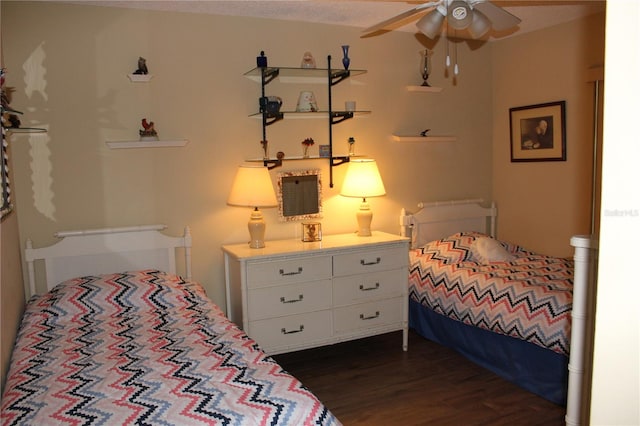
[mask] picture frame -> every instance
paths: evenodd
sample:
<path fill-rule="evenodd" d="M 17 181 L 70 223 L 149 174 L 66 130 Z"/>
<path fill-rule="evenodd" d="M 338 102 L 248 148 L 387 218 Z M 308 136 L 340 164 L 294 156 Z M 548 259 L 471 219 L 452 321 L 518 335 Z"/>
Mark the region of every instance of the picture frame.
<path fill-rule="evenodd" d="M 560 161 L 566 161 L 565 100 L 547 103 L 510 108 L 510 140 L 511 162 Z"/>
<path fill-rule="evenodd" d="M 302 242 L 314 242 L 322 240 L 322 228 L 320 222 L 307 222 L 302 224 Z"/>

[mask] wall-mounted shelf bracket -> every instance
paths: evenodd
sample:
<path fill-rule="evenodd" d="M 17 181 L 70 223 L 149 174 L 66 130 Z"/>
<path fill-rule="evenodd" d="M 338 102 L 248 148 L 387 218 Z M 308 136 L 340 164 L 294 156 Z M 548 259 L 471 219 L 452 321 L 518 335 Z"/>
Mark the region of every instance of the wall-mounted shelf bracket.
<path fill-rule="evenodd" d="M 278 68 L 262 68 L 262 79 L 263 85 L 267 85 L 268 84 L 274 79 L 278 77 L 280 73 L 280 69 Z"/>
<path fill-rule="evenodd" d="M 331 124 L 336 124 L 346 120 L 349 119 L 353 118 L 354 114 L 353 112 L 339 111 L 340 112 L 335 111 L 337 112 L 331 112 Z"/>
<path fill-rule="evenodd" d="M 339 83 L 350 76 L 350 71 L 348 70 L 339 70 L 335 71 L 331 71 L 330 76 L 330 83 L 332 86 L 337 84 Z"/>
<path fill-rule="evenodd" d="M 281 113 L 273 114 L 267 113 L 263 113 L 263 121 L 265 126 L 268 126 L 273 124 L 283 119 L 285 114 Z"/>
<path fill-rule="evenodd" d="M 331 166 L 338 166 L 342 164 L 350 162 L 350 157 L 348 156 L 335 156 L 331 158 Z"/>
<path fill-rule="evenodd" d="M 263 162 L 264 166 L 271 170 L 277 167 L 281 167 L 282 165 L 282 159 L 264 159 Z"/>

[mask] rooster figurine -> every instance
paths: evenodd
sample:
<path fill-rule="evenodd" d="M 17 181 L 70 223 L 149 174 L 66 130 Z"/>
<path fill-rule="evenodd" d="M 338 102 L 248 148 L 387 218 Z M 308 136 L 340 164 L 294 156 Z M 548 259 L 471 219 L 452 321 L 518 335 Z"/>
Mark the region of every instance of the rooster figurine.
<path fill-rule="evenodd" d="M 154 127 L 154 121 L 148 121 L 144 117 L 141 122 L 142 124 L 143 130 L 140 130 L 139 133 L 142 140 L 157 140 L 158 138 L 157 133 Z"/>

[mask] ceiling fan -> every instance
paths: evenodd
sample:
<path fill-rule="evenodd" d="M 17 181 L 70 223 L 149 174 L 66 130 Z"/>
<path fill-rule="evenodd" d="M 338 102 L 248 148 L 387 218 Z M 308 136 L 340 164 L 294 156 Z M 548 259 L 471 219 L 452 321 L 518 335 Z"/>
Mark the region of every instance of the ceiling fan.
<path fill-rule="evenodd" d="M 363 30 L 364 35 L 370 35 L 379 31 L 390 29 L 396 24 L 420 13 L 427 12 L 416 23 L 417 28 L 430 39 L 434 39 L 440 35 L 446 19 L 447 39 L 449 39 L 449 31 L 454 30 L 455 37 L 464 38 L 458 31 L 466 32 L 472 39 L 482 38 L 489 30 L 502 31 L 515 27 L 521 22 L 519 18 L 487 0 L 438 0 L 424 3 L 391 18 Z M 450 60 L 447 43 L 446 67 L 450 66 Z M 453 73 L 458 76 L 457 54 Z"/>
<path fill-rule="evenodd" d="M 424 3 L 391 18 L 374 25 L 363 30 L 363 33 L 368 34 L 391 28 L 395 24 L 421 12 L 428 11 L 416 24 L 419 30 L 431 39 L 436 38 L 440 33 L 446 20 L 447 27 L 457 31 L 467 30 L 471 38 L 479 38 L 483 36 L 491 29 L 498 31 L 503 31 L 516 26 L 521 22 L 519 18 L 487 0 L 438 0 Z"/>

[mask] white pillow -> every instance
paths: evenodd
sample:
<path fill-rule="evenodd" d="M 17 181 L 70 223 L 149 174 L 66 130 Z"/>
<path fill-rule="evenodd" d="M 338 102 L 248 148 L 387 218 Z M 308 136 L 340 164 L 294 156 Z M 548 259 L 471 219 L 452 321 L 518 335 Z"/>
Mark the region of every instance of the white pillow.
<path fill-rule="evenodd" d="M 473 258 L 476 262 L 485 264 L 492 262 L 507 262 L 512 260 L 516 257 L 507 251 L 497 240 L 487 237 L 477 237 L 471 246 L 471 251 L 473 255 Z"/>

